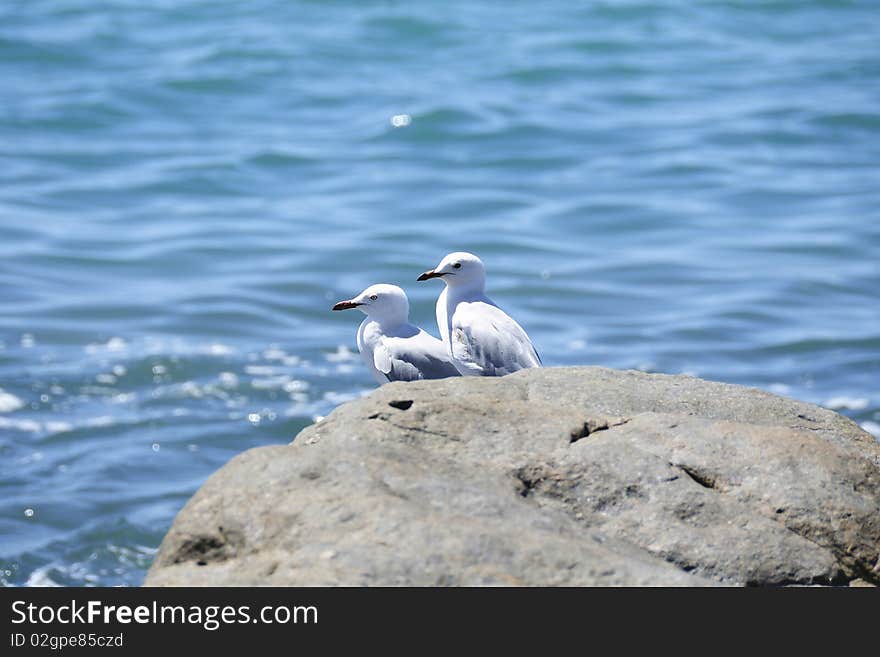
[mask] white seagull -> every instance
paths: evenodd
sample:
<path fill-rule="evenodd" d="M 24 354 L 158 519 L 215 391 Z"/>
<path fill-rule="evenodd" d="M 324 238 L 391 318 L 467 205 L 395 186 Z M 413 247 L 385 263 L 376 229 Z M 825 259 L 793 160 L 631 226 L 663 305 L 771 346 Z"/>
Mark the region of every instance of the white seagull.
<path fill-rule="evenodd" d="M 445 256 L 438 266 L 418 277 L 419 281 L 442 277 L 446 285 L 437 302 L 436 315 L 441 337 L 461 374 L 467 376 L 502 376 L 522 369 L 541 366 L 541 360 L 528 336 L 521 326 L 497 306 L 485 293 L 485 270 L 482 261 L 472 253 L 456 252 Z"/>
<path fill-rule="evenodd" d="M 335 311 L 357 308 L 367 315 L 357 331 L 357 345 L 362 358 L 380 385 L 390 381 L 446 378 L 460 375 L 441 341 L 408 322 L 409 304 L 406 294 L 399 286 L 378 283 L 367 288 L 356 297 L 336 303 L 331 309 Z"/>

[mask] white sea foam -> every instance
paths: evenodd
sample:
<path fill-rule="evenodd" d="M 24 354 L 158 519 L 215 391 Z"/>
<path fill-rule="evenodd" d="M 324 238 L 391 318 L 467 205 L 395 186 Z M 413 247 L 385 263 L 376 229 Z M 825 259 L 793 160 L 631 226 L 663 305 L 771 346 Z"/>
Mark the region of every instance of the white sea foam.
<path fill-rule="evenodd" d="M 52 420 L 44 422 L 40 422 L 30 419 L 20 418 L 12 418 L 0 417 L 0 429 L 8 429 L 28 433 L 44 433 L 50 435 L 69 432 L 75 430 L 75 424 L 65 421 Z M 108 416 L 87 420 L 79 425 L 88 427 L 107 426 L 113 424 L 113 420 Z M 38 460 L 43 457 L 41 453 L 36 453 L 40 455 L 31 460 Z"/>
<path fill-rule="evenodd" d="M 44 424 L 46 432 L 54 434 L 68 432 L 73 429 L 73 425 L 68 422 L 62 421 L 49 421 Z"/>
<path fill-rule="evenodd" d="M 50 564 L 38 568 L 33 571 L 28 578 L 25 584 L 28 587 L 58 587 L 62 585 L 53 580 L 49 575 L 50 570 L 54 568 L 54 566 Z"/>
<path fill-rule="evenodd" d="M 193 381 L 185 381 L 177 387 L 178 394 L 172 394 L 172 398 L 186 397 L 188 398 L 199 399 L 203 398 L 209 391 L 207 387 L 203 387 Z"/>
<path fill-rule="evenodd" d="M 128 346 L 127 342 L 120 337 L 112 337 L 105 343 L 94 343 L 90 344 L 85 347 L 86 352 L 92 354 L 103 352 L 121 352 L 126 350 Z"/>
<path fill-rule="evenodd" d="M 281 375 L 277 376 L 264 378 L 256 378 L 251 381 L 251 386 L 256 389 L 265 389 L 269 390 L 274 389 L 283 389 L 286 384 L 290 381 L 290 377 L 287 375 Z"/>
<path fill-rule="evenodd" d="M 261 377 L 272 376 L 276 374 L 275 368 L 271 366 L 261 365 L 249 365 L 244 367 L 244 372 L 249 375 Z"/>
<path fill-rule="evenodd" d="M 875 422 L 871 421 L 863 421 L 860 426 L 866 431 L 871 434 L 880 442 L 880 423 Z"/>
<path fill-rule="evenodd" d="M 323 399 L 328 402 L 334 405 L 339 405 L 345 402 L 350 401 L 359 397 L 362 396 L 362 392 L 341 392 L 329 391 L 324 394 Z"/>
<path fill-rule="evenodd" d="M 298 366 L 303 362 L 299 356 L 286 354 L 286 352 L 279 348 L 274 346 L 271 346 L 261 354 L 265 360 L 279 362 L 284 365 L 293 367 Z"/>
<path fill-rule="evenodd" d="M 313 399 L 304 390 L 309 387 L 307 383 L 303 390 L 288 393 L 293 403 L 281 413 L 286 417 L 310 417 L 314 423 L 317 417 L 323 418 L 329 410 L 334 407 L 372 392 L 372 388 L 360 390 L 343 392 L 331 391 L 325 392 L 319 399 Z"/>
<path fill-rule="evenodd" d="M 769 391 L 779 395 L 788 395 L 790 392 L 790 386 L 783 383 L 773 383 L 768 386 Z"/>
<path fill-rule="evenodd" d="M 22 464 L 28 464 L 36 462 L 42 461 L 44 457 L 43 452 L 36 451 L 21 457 L 17 459 L 17 463 Z M 24 514 L 30 518 L 33 514 L 33 509 L 26 509 Z"/>
<path fill-rule="evenodd" d="M 290 380 L 284 384 L 283 388 L 285 392 L 292 393 L 296 393 L 303 392 L 309 389 L 309 382 L 302 380 Z"/>
<path fill-rule="evenodd" d="M 0 389 L 0 413 L 9 413 L 24 407 L 24 401 L 14 395 L 7 393 Z"/>
<path fill-rule="evenodd" d="M 228 401 L 230 394 L 227 389 L 234 386 L 222 382 L 202 384 L 191 380 L 176 384 L 162 385 L 157 387 L 150 392 L 150 399 L 172 400 L 214 398 Z"/>
<path fill-rule="evenodd" d="M 27 419 L 8 418 L 0 416 L 0 428 L 2 428 L 29 433 L 39 433 L 42 429 L 42 425 L 38 422 Z"/>
<path fill-rule="evenodd" d="M 337 363 L 355 360 L 358 356 L 358 352 L 354 351 L 345 345 L 339 345 L 335 353 L 325 354 L 326 361 Z"/>
<path fill-rule="evenodd" d="M 844 396 L 837 396 L 828 400 L 822 405 L 833 410 L 840 410 L 844 409 L 857 411 L 858 410 L 862 410 L 868 407 L 870 401 L 866 398 L 859 398 Z"/>

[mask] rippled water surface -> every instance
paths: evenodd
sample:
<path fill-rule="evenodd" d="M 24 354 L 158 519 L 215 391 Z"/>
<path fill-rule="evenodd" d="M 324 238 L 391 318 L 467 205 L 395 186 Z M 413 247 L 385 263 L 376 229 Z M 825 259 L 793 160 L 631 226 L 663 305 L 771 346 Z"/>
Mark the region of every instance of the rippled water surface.
<path fill-rule="evenodd" d="M 840 410 L 880 436 L 880 13 L 875 2 L 552 2 L 518 7 L 476 2 L 387 3 L 188 0 L 160 2 L 66 0 L 62 2 L 5 2 L 0 12 L 0 584 L 138 584 L 175 513 L 210 473 L 247 447 L 288 441 L 315 418 L 374 386 L 355 354 L 356 313 L 329 313 L 330 305 L 377 281 L 403 284 L 411 295 L 414 319 L 432 330 L 438 283 L 414 280 L 449 250 L 473 250 L 488 263 L 490 294 L 526 327 L 549 365 L 594 364 L 698 376 L 759 387 Z"/>

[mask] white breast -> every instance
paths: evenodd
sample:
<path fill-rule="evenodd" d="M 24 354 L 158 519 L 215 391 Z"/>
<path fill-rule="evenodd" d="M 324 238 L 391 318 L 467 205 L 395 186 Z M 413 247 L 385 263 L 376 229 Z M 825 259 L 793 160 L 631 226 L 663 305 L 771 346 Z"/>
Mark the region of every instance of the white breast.
<path fill-rule="evenodd" d="M 387 377 L 375 367 L 374 352 L 377 342 L 382 338 L 382 334 L 379 324 L 368 318 L 361 323 L 357 333 L 357 344 L 361 357 L 368 369 L 373 375 L 377 382 L 383 384 L 388 381 Z"/>
<path fill-rule="evenodd" d="M 444 286 L 444 288 L 438 298 L 436 306 L 436 317 L 441 341 L 449 348 L 449 325 L 447 307 L 447 298 L 448 288 Z"/>

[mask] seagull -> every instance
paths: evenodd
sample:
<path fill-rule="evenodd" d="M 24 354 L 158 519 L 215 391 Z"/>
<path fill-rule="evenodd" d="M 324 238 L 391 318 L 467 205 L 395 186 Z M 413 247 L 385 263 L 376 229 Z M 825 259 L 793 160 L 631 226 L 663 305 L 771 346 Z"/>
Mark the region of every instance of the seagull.
<path fill-rule="evenodd" d="M 465 376 L 503 376 L 522 369 L 541 366 L 541 360 L 529 337 L 519 324 L 498 307 L 485 293 L 485 270 L 482 261 L 472 253 L 454 252 L 445 256 L 437 267 L 420 275 L 418 281 L 442 277 L 446 285 L 437 302 L 436 315 L 441 337 L 459 372 Z"/>
<path fill-rule="evenodd" d="M 377 284 L 369 287 L 352 299 L 338 302 L 332 307 L 333 311 L 357 308 L 367 315 L 357 331 L 357 345 L 362 358 L 380 385 L 392 381 L 407 381 L 423 379 L 438 379 L 460 375 L 442 342 L 408 321 L 409 303 L 404 290 L 397 286 L 386 284 Z"/>

